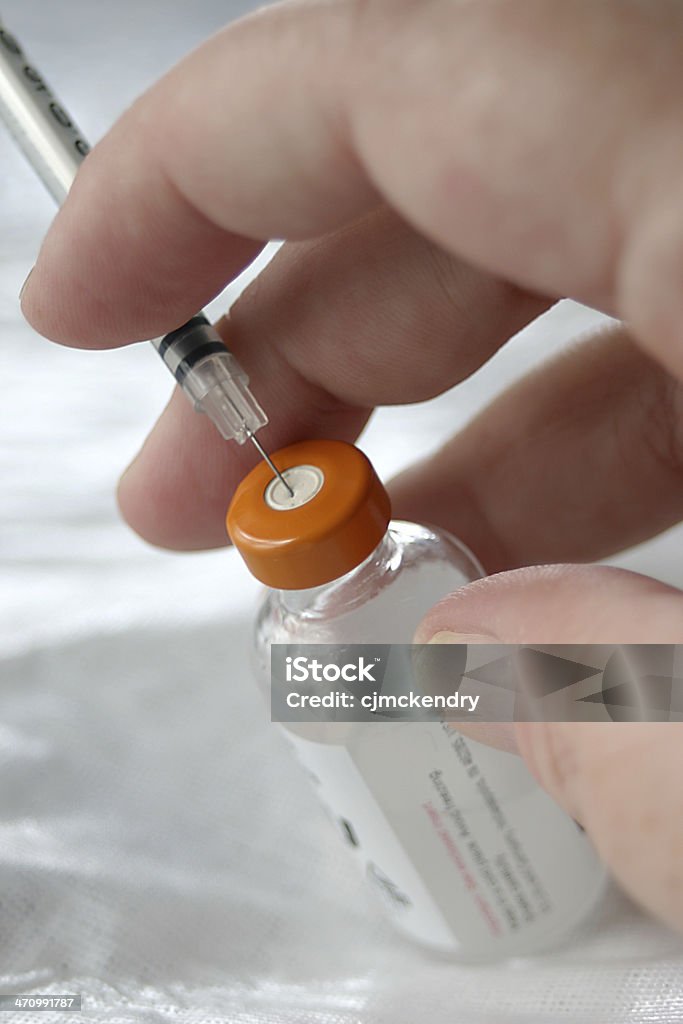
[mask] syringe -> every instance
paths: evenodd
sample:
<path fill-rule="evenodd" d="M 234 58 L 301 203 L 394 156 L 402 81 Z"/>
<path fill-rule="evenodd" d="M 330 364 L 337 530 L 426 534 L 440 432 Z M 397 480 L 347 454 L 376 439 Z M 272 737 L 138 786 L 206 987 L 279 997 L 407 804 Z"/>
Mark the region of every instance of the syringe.
<path fill-rule="evenodd" d="M 62 204 L 82 162 L 90 148 L 71 117 L 58 101 L 40 74 L 30 62 L 16 38 L 7 31 L 0 21 L 0 117 L 57 203 Z M 248 388 L 249 378 L 203 313 L 199 313 L 177 329 L 152 342 L 161 358 L 197 411 L 207 414 L 225 440 L 235 439 L 240 445 L 249 439 L 291 495 L 293 491 L 256 438 L 256 433 L 269 419 Z"/>

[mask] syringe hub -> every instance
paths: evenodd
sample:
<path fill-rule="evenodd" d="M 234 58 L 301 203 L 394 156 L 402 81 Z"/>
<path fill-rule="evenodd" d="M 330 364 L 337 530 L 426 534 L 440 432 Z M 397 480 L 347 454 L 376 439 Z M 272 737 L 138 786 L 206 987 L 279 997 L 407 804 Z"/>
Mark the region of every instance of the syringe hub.
<path fill-rule="evenodd" d="M 227 349 L 217 331 L 203 314 L 198 314 L 182 326 L 154 343 L 160 356 L 194 406 L 195 410 L 206 414 L 226 440 L 235 440 L 241 445 L 269 421 L 267 416 L 249 390 L 249 378 L 237 361 Z"/>

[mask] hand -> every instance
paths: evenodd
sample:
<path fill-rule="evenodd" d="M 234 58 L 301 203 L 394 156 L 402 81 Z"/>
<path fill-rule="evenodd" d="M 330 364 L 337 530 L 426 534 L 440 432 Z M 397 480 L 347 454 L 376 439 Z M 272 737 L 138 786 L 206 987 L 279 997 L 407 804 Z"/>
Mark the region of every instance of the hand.
<path fill-rule="evenodd" d="M 502 0 L 455 4 L 448 0 L 340 0 L 277 6 L 233 25 L 194 52 L 136 103 L 89 156 L 49 234 L 23 296 L 24 313 L 38 331 L 64 344 L 103 348 L 165 333 L 205 305 L 274 236 L 289 241 L 221 323 L 222 334 L 251 374 L 254 390 L 278 418 L 262 437 L 271 449 L 303 437 L 356 438 L 374 405 L 422 401 L 458 383 L 559 296 L 570 295 L 630 322 L 589 339 L 512 387 L 436 455 L 393 481 L 396 515 L 439 522 L 464 539 L 495 575 L 444 600 L 421 625 L 420 640 L 439 632 L 484 634 L 505 642 L 683 642 L 682 593 L 644 577 L 612 569 L 538 563 L 592 560 L 644 539 L 679 521 L 683 513 L 683 196 L 681 148 L 683 8 L 677 2 Z M 683 929 L 683 739 L 679 725 L 573 725 L 525 727 L 513 738 L 543 783 L 585 827 L 626 888 L 661 917 Z M 224 444 L 176 393 L 120 486 L 120 505 L 131 526 L 153 543 L 178 549 L 223 544 L 225 506 L 252 453 Z"/>

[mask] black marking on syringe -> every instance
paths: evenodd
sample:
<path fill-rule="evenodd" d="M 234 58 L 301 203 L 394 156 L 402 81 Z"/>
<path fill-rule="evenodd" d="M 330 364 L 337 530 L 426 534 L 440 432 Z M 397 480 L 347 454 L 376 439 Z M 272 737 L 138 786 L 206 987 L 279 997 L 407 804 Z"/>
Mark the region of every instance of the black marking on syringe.
<path fill-rule="evenodd" d="M 222 342 L 216 341 L 203 343 L 194 349 L 183 358 L 174 371 L 175 378 L 180 385 L 184 379 L 192 368 L 202 359 L 207 356 L 214 353 L 226 353 L 226 347 Z"/>
<path fill-rule="evenodd" d="M 158 354 L 163 358 L 166 351 L 175 343 L 185 337 L 188 332 L 192 331 L 198 327 L 210 326 L 209 321 L 205 315 L 201 314 L 197 314 L 180 327 L 166 334 L 158 346 Z"/>
<path fill-rule="evenodd" d="M 16 38 L 0 26 L 0 43 L 2 43 L 9 52 L 16 56 L 21 56 L 23 52 Z"/>

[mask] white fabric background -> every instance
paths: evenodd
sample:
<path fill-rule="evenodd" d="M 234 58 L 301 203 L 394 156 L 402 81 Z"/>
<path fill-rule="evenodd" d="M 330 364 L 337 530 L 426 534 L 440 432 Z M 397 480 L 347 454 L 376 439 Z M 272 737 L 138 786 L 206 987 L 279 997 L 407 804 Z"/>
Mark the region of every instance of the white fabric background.
<path fill-rule="evenodd" d="M 590 938 L 560 955 L 514 965 L 468 968 L 430 959 L 396 937 L 379 916 L 274 728 L 250 681 L 245 646 L 257 588 L 231 552 L 179 556 L 149 549 L 118 520 L 113 485 L 170 392 L 170 382 L 149 347 L 95 355 L 51 346 L 35 336 L 19 317 L 17 293 L 54 209 L 30 171 L 0 132 L 0 567 L 0 992 L 82 992 L 85 1019 L 110 1022 L 217 1021 L 235 1024 L 414 1024 L 476 1024 L 677 1022 L 683 1020 L 683 945 L 613 891 Z M 94 140 L 131 98 L 190 47 L 249 4 L 208 0 L 139 0 L 134 4 L 92 4 L 85 0 L 3 0 L 2 15 Z M 559 344 L 597 320 L 594 313 L 566 303 L 533 327 L 456 392 L 411 410 L 382 410 L 365 435 L 363 445 L 384 475 L 435 445 L 505 382 L 538 358 L 544 346 Z M 683 585 L 680 529 L 615 561 Z M 45 1013 L 14 1015 L 13 1022 L 75 1019 Z"/>

